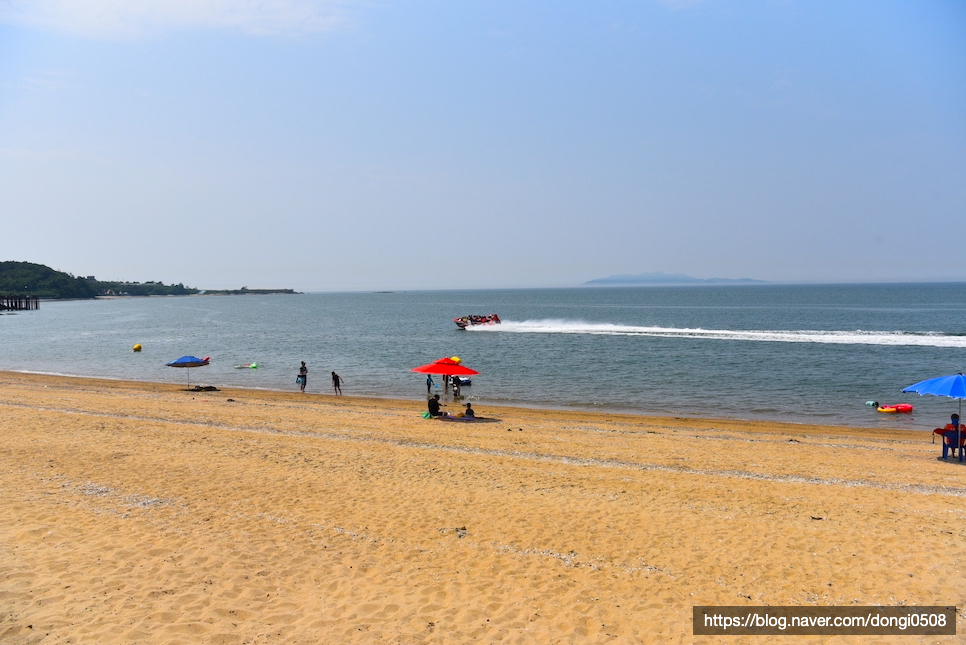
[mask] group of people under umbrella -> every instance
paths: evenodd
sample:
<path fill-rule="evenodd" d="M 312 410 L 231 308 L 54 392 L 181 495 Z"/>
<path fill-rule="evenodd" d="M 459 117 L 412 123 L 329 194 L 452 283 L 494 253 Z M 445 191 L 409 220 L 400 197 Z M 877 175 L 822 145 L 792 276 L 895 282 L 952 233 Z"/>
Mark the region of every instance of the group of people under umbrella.
<path fill-rule="evenodd" d="M 477 371 L 462 365 L 462 361 L 458 356 L 441 358 L 429 364 L 413 368 L 412 372 L 427 374 L 427 392 L 428 394 L 432 375 L 439 375 L 454 379 L 454 392 L 459 393 L 459 378 L 480 374 Z M 429 398 L 427 404 L 427 416 L 438 418 L 445 418 L 449 416 L 440 409 L 439 394 Z M 466 403 L 460 418 L 471 420 L 476 418 L 475 413 L 470 403 Z"/>

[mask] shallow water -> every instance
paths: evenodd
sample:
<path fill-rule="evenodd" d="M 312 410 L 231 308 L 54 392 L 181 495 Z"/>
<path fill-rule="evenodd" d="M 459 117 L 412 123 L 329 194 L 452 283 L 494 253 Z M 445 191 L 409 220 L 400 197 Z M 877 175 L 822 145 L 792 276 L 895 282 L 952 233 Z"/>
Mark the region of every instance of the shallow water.
<path fill-rule="evenodd" d="M 0 368 L 127 379 L 231 385 L 294 390 L 299 361 L 306 360 L 310 371 L 308 391 L 329 391 L 329 371 L 336 370 L 346 381 L 345 394 L 419 398 L 425 394 L 425 378 L 408 370 L 440 357 L 458 355 L 481 373 L 464 392 L 482 408 L 487 402 L 646 413 L 714 416 L 924 429 L 941 425 L 958 404 L 953 400 L 900 394 L 901 388 L 923 379 L 966 370 L 966 284 L 930 285 L 746 286 L 619 288 L 320 294 L 285 296 L 201 296 L 42 303 L 40 310 L 0 316 Z M 451 321 L 456 315 L 498 313 L 505 324 L 462 332 Z M 864 405 L 867 400 L 914 403 L 913 415 L 884 415 Z M 163 366 L 184 353 L 213 358 L 210 366 L 184 371 Z M 130 351 L 135 342 L 144 345 L 141 354 Z M 235 368 L 256 361 L 259 369 Z"/>

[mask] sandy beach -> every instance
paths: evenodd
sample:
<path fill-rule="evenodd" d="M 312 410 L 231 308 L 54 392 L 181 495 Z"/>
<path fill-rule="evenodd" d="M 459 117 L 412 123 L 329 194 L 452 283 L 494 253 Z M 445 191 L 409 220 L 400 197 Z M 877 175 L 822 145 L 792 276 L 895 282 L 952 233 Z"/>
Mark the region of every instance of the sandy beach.
<path fill-rule="evenodd" d="M 421 419 L 424 402 L 246 390 L 189 393 L 175 385 L 0 373 L 0 644 L 38 643 L 517 643 L 666 643 L 769 642 L 772 637 L 693 637 L 691 619 L 693 605 L 966 605 L 966 466 L 936 461 L 941 449 L 923 432 L 481 407 L 477 413 L 496 420 L 469 425 Z M 791 637 L 796 642 L 957 642 L 957 637 Z"/>

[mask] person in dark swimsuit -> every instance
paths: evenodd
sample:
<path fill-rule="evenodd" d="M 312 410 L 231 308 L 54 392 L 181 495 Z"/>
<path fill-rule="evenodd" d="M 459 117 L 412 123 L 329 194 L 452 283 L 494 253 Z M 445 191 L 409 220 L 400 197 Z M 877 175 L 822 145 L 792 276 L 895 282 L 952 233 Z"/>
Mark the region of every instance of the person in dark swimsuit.
<path fill-rule="evenodd" d="M 341 388 L 341 384 L 343 380 L 338 374 L 333 371 L 331 372 L 332 384 L 334 391 L 338 396 L 342 394 Z"/>
<path fill-rule="evenodd" d="M 299 369 L 300 391 L 304 393 L 307 381 L 307 368 L 306 364 L 303 360 Z"/>
<path fill-rule="evenodd" d="M 440 395 L 435 395 L 427 401 L 428 410 L 430 414 L 434 417 L 439 417 L 444 415 L 445 413 L 440 410 Z"/>

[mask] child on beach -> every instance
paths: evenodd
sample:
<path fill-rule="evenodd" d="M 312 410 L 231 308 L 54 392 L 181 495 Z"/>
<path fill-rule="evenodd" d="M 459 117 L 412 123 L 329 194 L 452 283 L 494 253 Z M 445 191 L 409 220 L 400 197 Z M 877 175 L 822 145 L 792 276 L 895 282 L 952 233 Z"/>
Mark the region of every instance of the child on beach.
<path fill-rule="evenodd" d="M 951 416 L 950 422 L 943 427 L 935 429 L 934 433 L 941 435 L 943 438 L 942 460 L 948 459 L 948 455 L 951 447 L 954 457 L 958 448 L 960 462 L 966 461 L 966 454 L 964 456 L 963 443 L 966 438 L 966 426 L 961 425 L 959 415 L 954 413 Z"/>
<path fill-rule="evenodd" d="M 332 384 L 333 388 L 336 395 L 342 395 L 341 386 L 343 379 L 336 373 L 333 371 L 331 372 Z"/>

